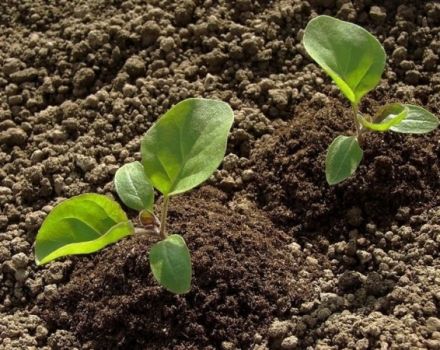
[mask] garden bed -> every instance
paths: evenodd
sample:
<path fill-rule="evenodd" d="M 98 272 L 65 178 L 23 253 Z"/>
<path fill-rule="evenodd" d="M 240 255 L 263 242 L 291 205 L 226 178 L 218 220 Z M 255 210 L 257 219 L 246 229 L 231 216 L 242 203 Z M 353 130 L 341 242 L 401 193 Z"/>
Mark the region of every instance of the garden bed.
<path fill-rule="evenodd" d="M 349 104 L 305 53 L 301 43 L 303 29 L 315 14 L 327 14 L 360 24 L 378 37 L 389 55 L 381 85 L 363 101 L 362 110 L 372 113 L 387 101 L 419 104 L 438 116 L 440 112 L 440 5 L 435 1 L 229 1 L 78 1 L 74 7 L 68 2 L 52 5 L 40 0 L 0 6 L 0 349 L 225 349 L 440 349 L 440 257 L 440 156 L 439 129 L 426 135 L 368 134 L 364 142 L 364 158 L 355 176 L 331 188 L 326 182 L 324 170 L 325 151 L 334 136 L 353 132 Z M 32 248 L 38 228 L 51 208 L 62 199 L 87 192 L 96 192 L 116 197 L 112 179 L 119 165 L 140 159 L 139 146 L 142 135 L 172 105 L 188 97 L 208 97 L 229 102 L 236 116 L 223 164 L 205 186 L 170 201 L 170 231 L 183 234 L 192 253 L 193 285 L 189 294 L 175 297 L 154 282 L 148 263 L 148 249 L 154 241 L 149 235 L 135 235 L 92 255 L 67 258 L 37 268 Z"/>

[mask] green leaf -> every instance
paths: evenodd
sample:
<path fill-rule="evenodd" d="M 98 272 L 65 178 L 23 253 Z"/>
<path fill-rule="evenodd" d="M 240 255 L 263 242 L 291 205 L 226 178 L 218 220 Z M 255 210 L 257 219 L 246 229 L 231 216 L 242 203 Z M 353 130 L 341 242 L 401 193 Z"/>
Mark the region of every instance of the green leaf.
<path fill-rule="evenodd" d="M 309 55 L 313 58 L 334 81 L 339 87 L 343 93 L 352 103 L 357 104 L 364 95 L 375 87 L 379 82 L 385 66 L 386 54 L 383 48 L 377 39 L 367 31 L 361 27 L 352 23 L 343 21 L 327 16 L 318 16 L 310 21 L 306 27 L 303 39 L 304 46 Z"/>
<path fill-rule="evenodd" d="M 328 149 L 325 164 L 326 178 L 329 185 L 334 185 L 344 180 L 353 174 L 359 165 L 363 156 L 363 152 L 355 136 L 338 136 L 333 140 Z"/>
<path fill-rule="evenodd" d="M 119 240 L 124 237 L 133 233 L 134 229 L 124 212 L 116 202 L 103 195 L 89 193 L 73 197 L 58 204 L 54 208 L 45 219 L 37 235 L 35 245 L 35 260 L 38 265 L 44 264 L 57 258 L 68 255 L 77 254 L 88 254 L 99 250 L 106 246 Z"/>
<path fill-rule="evenodd" d="M 154 202 L 154 190 L 147 177 L 145 174 L 144 169 L 141 163 L 136 161 L 131 163 L 126 164 L 117 170 L 114 180 L 115 188 L 122 202 L 128 207 L 138 211 L 147 210 L 152 211 Z"/>
<path fill-rule="evenodd" d="M 187 293 L 190 289 L 192 271 L 190 253 L 182 236 L 175 234 L 169 236 L 165 239 L 153 245 L 150 251 L 150 266 L 155 278 L 164 288 L 173 293 L 178 294 Z"/>
<path fill-rule="evenodd" d="M 142 161 L 146 174 L 153 186 L 165 195 L 173 195 L 185 192 L 204 182 L 215 170 L 220 164 L 225 154 L 228 134 L 234 119 L 233 113 L 228 104 L 220 101 L 206 99 L 192 98 L 183 101 L 175 105 L 148 130 L 143 139 L 141 145 Z"/>
<path fill-rule="evenodd" d="M 408 113 L 408 108 L 400 103 L 393 103 L 385 106 L 378 114 L 375 119 L 381 121 L 378 123 L 374 123 L 367 120 L 362 116 L 358 114 L 357 118 L 362 125 L 367 128 L 374 131 L 384 132 L 389 130 L 392 127 L 400 123 L 407 117 Z"/>
<path fill-rule="evenodd" d="M 421 107 L 408 104 L 403 105 L 408 109 L 408 113 L 406 117 L 403 121 L 398 124 L 391 127 L 390 130 L 400 133 L 406 133 L 421 134 L 430 132 L 436 129 L 439 125 L 439 119 L 434 115 Z"/>

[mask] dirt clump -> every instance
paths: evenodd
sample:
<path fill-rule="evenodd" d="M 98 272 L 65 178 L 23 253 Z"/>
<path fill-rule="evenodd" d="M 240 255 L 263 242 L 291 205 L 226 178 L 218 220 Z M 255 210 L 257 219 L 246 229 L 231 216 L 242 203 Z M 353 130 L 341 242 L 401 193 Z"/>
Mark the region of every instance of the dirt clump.
<path fill-rule="evenodd" d="M 226 196 L 219 191 L 206 187 L 189 196 L 173 199 L 171 210 L 171 232 L 178 232 L 184 235 L 192 254 L 194 280 L 191 292 L 183 297 L 174 296 L 160 288 L 152 278 L 148 262 L 148 250 L 153 238 L 146 236 L 137 236 L 123 241 L 97 255 L 76 261 L 68 283 L 57 289 L 56 293 L 39 306 L 52 328 L 73 330 L 88 347 L 152 348 L 181 349 L 220 348 L 223 342 L 228 342 L 239 348 L 248 348 L 255 342 L 254 335 L 263 330 L 260 326 L 275 317 L 282 317 L 312 293 L 306 286 L 320 274 L 317 261 L 311 263 L 302 256 L 295 256 L 289 246 L 290 238 L 277 230 L 256 208 L 247 208 L 245 213 L 241 214 L 226 207 Z"/>
<path fill-rule="evenodd" d="M 440 152 L 439 144 L 435 141 L 439 136 L 438 130 L 426 135 L 401 135 L 393 133 L 368 133 L 364 140 L 364 157 L 356 173 L 341 184 L 331 187 L 325 182 L 324 161 L 327 147 L 336 135 L 352 133 L 351 109 L 335 99 L 330 99 L 328 106 L 318 108 L 312 103 L 304 103 L 297 106 L 294 119 L 279 129 L 274 137 L 262 139 L 252 152 L 251 159 L 256 179 L 250 183 L 246 191 L 253 194 L 264 210 L 270 211 L 273 220 L 297 231 L 321 229 L 339 231 L 341 225 L 348 223 L 351 227 L 357 227 L 366 222 L 373 221 L 377 224 L 393 219 L 400 207 L 410 207 L 413 214 L 439 204 L 440 178 L 439 156 Z"/>

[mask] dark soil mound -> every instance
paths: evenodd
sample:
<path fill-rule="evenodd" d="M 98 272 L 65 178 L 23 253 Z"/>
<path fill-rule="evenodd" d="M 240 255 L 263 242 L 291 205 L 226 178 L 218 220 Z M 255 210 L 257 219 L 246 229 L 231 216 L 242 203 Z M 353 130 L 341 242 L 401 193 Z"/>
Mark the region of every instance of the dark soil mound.
<path fill-rule="evenodd" d="M 303 103 L 296 108 L 294 119 L 279 131 L 277 136 L 261 141 L 252 154 L 257 180 L 251 183 L 248 190 L 254 193 L 262 207 L 270 212 L 273 220 L 289 227 L 312 229 L 322 228 L 337 231 L 344 222 L 358 227 L 362 222 L 390 223 L 400 208 L 409 206 L 414 214 L 439 204 L 440 179 L 440 145 L 437 141 L 440 134 L 438 130 L 427 135 L 407 135 L 392 133 L 368 133 L 363 141 L 364 157 L 356 173 L 346 181 L 332 187 L 325 182 L 324 163 L 327 148 L 335 136 L 342 134 L 352 134 L 353 125 L 350 108 L 335 99 L 330 99 L 325 106 L 318 107 L 312 103 Z"/>
<path fill-rule="evenodd" d="M 148 261 L 148 249 L 153 239 L 145 235 L 124 240 L 117 245 L 87 259 L 78 259 L 69 281 L 65 286 L 59 289 L 56 296 L 47 301 L 45 318 L 55 327 L 72 329 L 85 340 L 93 339 L 90 344 L 94 348 L 110 349 L 116 347 L 127 349 L 184 349 L 219 348 L 224 340 L 246 348 L 250 346 L 257 331 L 262 331 L 261 325 L 269 322 L 276 316 L 281 317 L 309 296 L 306 286 L 314 278 L 319 277 L 319 270 L 305 278 L 295 278 L 304 262 L 299 259 L 294 259 L 287 246 L 287 237 L 277 230 L 256 210 L 250 210 L 244 216 L 223 206 L 226 198 L 222 193 L 207 187 L 188 197 L 173 200 L 171 214 L 174 222 L 171 232 L 183 233 L 192 253 L 194 280 L 191 292 L 184 296 L 174 296 L 160 288 L 152 279 Z"/>

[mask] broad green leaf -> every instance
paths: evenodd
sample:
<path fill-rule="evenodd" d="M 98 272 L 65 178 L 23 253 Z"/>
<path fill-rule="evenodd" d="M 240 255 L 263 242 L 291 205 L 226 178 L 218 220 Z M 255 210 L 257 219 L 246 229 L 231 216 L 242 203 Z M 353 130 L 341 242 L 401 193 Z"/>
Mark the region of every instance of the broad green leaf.
<path fill-rule="evenodd" d="M 37 235 L 35 245 L 35 260 L 38 265 L 44 264 L 50 261 L 63 256 L 74 254 L 87 254 L 98 250 L 134 232 L 133 226 L 129 223 L 126 215 L 120 207 L 118 203 L 103 195 L 89 193 L 73 197 L 58 204 L 54 208 L 45 219 Z"/>
<path fill-rule="evenodd" d="M 334 185 L 344 180 L 353 174 L 359 165 L 363 156 L 363 152 L 355 136 L 342 136 L 342 135 L 335 138 L 328 148 L 325 164 L 326 178 L 329 185 Z"/>
<path fill-rule="evenodd" d="M 334 81 L 338 86 L 346 97 L 354 104 L 358 104 L 361 98 L 369 91 L 376 87 L 380 80 L 385 66 L 386 54 L 383 48 L 377 39 L 371 34 L 360 26 L 331 17 L 327 16 L 318 16 L 310 21 L 306 27 L 303 39 L 304 46 L 309 55 L 313 58 Z"/>
<path fill-rule="evenodd" d="M 128 235 L 131 235 L 134 231 L 134 227 L 131 221 L 126 221 L 115 225 L 112 227 L 105 233 L 99 237 L 93 240 L 83 242 L 67 244 L 50 253 L 40 260 L 36 261 L 38 265 L 45 264 L 55 259 L 69 255 L 90 254 L 98 251 L 109 245 L 118 241 Z"/>
<path fill-rule="evenodd" d="M 365 127 L 371 130 L 376 131 L 383 132 L 387 131 L 392 127 L 400 123 L 407 117 L 408 113 L 408 108 L 403 105 L 398 103 L 394 103 L 385 106 L 380 112 L 375 119 L 381 121 L 377 123 L 368 121 L 364 117 L 359 114 L 357 116 L 360 123 Z"/>
<path fill-rule="evenodd" d="M 220 164 L 225 154 L 228 134 L 234 119 L 233 113 L 228 104 L 220 101 L 196 98 L 190 98 L 175 105 L 150 128 L 145 135 L 141 143 L 142 162 L 146 174 L 153 186 L 165 195 L 175 195 L 189 190 L 205 181 L 215 170 Z"/>
<path fill-rule="evenodd" d="M 118 169 L 115 175 L 114 182 L 115 188 L 122 202 L 128 207 L 141 212 L 144 209 L 152 211 L 154 202 L 154 190 L 145 174 L 144 169 L 141 163 L 136 161 L 136 162 L 129 163 L 124 165 Z"/>
<path fill-rule="evenodd" d="M 430 132 L 436 129 L 439 125 L 439 119 L 434 115 L 421 107 L 408 104 L 403 105 L 407 108 L 408 112 L 407 116 L 403 121 L 398 124 L 391 127 L 390 130 L 400 133 L 406 133 L 421 134 Z"/>
<path fill-rule="evenodd" d="M 192 271 L 190 253 L 182 236 L 175 234 L 169 236 L 165 239 L 153 245 L 150 251 L 150 266 L 155 278 L 164 288 L 173 293 L 178 294 L 187 293 L 190 289 Z"/>

